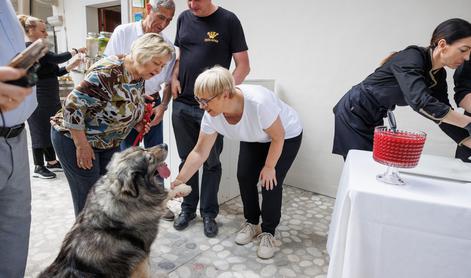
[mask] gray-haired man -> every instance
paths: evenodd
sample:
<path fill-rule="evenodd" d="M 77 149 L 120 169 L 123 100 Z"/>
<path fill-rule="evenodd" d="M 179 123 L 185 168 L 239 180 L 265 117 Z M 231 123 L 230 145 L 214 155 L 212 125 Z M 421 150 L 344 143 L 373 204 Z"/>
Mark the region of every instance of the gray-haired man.
<path fill-rule="evenodd" d="M 146 5 L 147 16 L 141 21 L 120 25 L 115 29 L 105 50 L 105 55 L 110 55 L 125 54 L 129 53 L 132 44 L 138 37 L 151 32 L 160 34 L 168 43 L 173 44 L 162 32 L 169 24 L 173 18 L 175 11 L 175 4 L 173 0 L 150 0 Z M 145 85 L 146 95 L 154 97 L 154 103 L 153 118 L 150 131 L 144 137 L 144 146 L 147 148 L 163 143 L 163 129 L 162 120 L 171 97 L 170 83 L 173 68 L 175 64 L 175 57 L 173 57 L 160 73 L 149 80 L 146 80 Z M 138 134 L 134 129 L 121 144 L 121 151 L 131 146 Z M 169 210 L 162 218 L 170 221 L 174 219 L 174 214 Z M 164 85 L 162 101 L 159 94 L 162 85 Z"/>

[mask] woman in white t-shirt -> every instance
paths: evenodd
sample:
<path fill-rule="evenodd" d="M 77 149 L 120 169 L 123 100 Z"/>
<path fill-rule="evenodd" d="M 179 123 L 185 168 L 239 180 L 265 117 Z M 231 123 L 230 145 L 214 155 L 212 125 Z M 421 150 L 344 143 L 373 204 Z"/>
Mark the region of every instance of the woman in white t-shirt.
<path fill-rule="evenodd" d="M 282 185 L 285 177 L 296 156 L 302 141 L 302 126 L 296 111 L 276 97 L 273 92 L 263 87 L 254 85 L 240 85 L 235 87 L 233 78 L 228 70 L 220 66 L 216 66 L 203 72 L 195 81 L 195 98 L 205 111 L 197 144 L 187 158 L 179 174 L 172 184 L 172 188 L 187 181 L 201 166 L 207 158 L 217 137 L 218 133 L 231 139 L 241 141 L 237 173 L 246 222 L 237 235 L 235 241 L 241 245 L 249 243 L 257 234 L 260 239 L 260 245 L 257 251 L 258 257 L 266 259 L 271 258 L 275 253 L 274 238 L 275 230 L 280 221 L 282 200 Z M 260 181 L 262 188 L 262 206 L 260 211 L 257 185 Z M 261 215 L 262 223 L 258 224 Z"/>

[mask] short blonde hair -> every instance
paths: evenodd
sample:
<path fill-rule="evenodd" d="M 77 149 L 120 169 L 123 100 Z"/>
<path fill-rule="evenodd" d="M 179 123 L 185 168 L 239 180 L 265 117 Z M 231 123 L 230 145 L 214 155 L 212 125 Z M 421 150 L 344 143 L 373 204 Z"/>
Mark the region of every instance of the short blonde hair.
<path fill-rule="evenodd" d="M 155 33 L 147 33 L 134 41 L 131 47 L 130 56 L 133 61 L 137 63 L 142 65 L 150 61 L 156 57 L 163 57 L 168 56 L 172 57 L 175 53 L 174 47 L 169 43 L 164 40 L 159 34 Z"/>
<path fill-rule="evenodd" d="M 198 97 L 202 97 L 204 92 L 206 97 L 212 97 L 223 93 L 227 91 L 229 94 L 231 96 L 235 90 L 235 82 L 233 77 L 229 70 L 223 67 L 217 65 L 212 68 L 206 70 L 200 74 L 197 78 L 195 82 L 194 89 L 194 94 Z"/>

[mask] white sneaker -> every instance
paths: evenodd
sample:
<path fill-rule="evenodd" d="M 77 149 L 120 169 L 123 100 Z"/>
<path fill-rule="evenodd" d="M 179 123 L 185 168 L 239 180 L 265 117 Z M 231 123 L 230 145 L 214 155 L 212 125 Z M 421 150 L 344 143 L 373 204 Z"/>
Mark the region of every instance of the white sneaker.
<path fill-rule="evenodd" d="M 251 240 L 261 232 L 260 227 L 259 225 L 254 225 L 250 223 L 246 222 L 242 225 L 241 229 L 236 236 L 235 241 L 237 244 L 242 245 L 248 244 Z"/>
<path fill-rule="evenodd" d="M 275 252 L 275 240 L 274 236 L 270 233 L 268 233 L 264 232 L 264 233 L 259 234 L 257 238 L 260 239 L 260 243 L 259 247 L 257 251 L 257 256 L 263 259 L 269 259 L 273 257 Z"/>

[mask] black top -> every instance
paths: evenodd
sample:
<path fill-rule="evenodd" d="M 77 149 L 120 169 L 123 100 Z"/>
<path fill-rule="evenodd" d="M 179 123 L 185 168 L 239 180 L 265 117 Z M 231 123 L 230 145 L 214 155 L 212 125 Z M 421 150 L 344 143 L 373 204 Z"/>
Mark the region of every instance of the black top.
<path fill-rule="evenodd" d="M 218 6 L 218 8 L 214 13 L 206 17 L 198 17 L 192 14 L 189 9 L 180 14 L 177 21 L 177 29 L 175 41 L 175 45 L 180 49 L 179 79 L 183 93 L 176 100 L 191 105 L 197 106 L 198 104 L 194 99 L 194 84 L 198 75 L 205 70 L 213 66 L 219 65 L 229 69 L 233 53 L 244 51 L 248 49 L 241 23 L 235 14 Z"/>
<path fill-rule="evenodd" d="M 387 62 L 366 78 L 361 84 L 372 104 L 376 104 L 385 111 L 389 109 L 393 110 L 395 105 L 402 106 L 408 105 L 415 111 L 430 119 L 438 122 L 445 117 L 450 110 L 450 105 L 447 92 L 446 71 L 444 68 L 432 71 L 431 50 L 428 48 L 424 48 L 416 46 L 410 46 L 405 49 L 397 53 Z"/>
<path fill-rule="evenodd" d="M 458 68 L 455 72 L 454 76 L 455 92 L 454 99 L 457 105 L 459 105 L 459 104 L 467 94 L 471 93 L 471 61 L 465 61 L 465 63 Z"/>
<path fill-rule="evenodd" d="M 63 63 L 73 58 L 70 52 L 64 52 L 59 54 L 53 53 L 55 52 L 48 51 L 46 55 L 42 57 L 39 61 L 40 66 L 37 72 L 38 78 L 39 80 L 44 79 L 51 78 L 67 74 L 65 67 L 59 67 L 58 64 Z M 33 42 L 27 42 L 25 47 L 27 47 Z"/>

